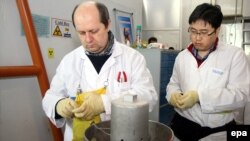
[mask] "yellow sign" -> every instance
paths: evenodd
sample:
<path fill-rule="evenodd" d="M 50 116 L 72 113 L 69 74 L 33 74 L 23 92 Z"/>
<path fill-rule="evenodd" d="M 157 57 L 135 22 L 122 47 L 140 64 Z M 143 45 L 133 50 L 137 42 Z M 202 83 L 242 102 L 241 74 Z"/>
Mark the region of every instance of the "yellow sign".
<path fill-rule="evenodd" d="M 48 48 L 48 58 L 52 59 L 53 57 L 54 59 L 54 48 Z"/>
<path fill-rule="evenodd" d="M 72 38 L 72 31 L 76 30 L 75 29 L 72 23 L 72 21 L 61 19 L 55 18 L 51 18 L 51 35 L 54 37 Z"/>
<path fill-rule="evenodd" d="M 62 36 L 62 33 L 59 27 L 60 26 L 56 26 L 56 27 L 53 33 L 54 36 Z"/>

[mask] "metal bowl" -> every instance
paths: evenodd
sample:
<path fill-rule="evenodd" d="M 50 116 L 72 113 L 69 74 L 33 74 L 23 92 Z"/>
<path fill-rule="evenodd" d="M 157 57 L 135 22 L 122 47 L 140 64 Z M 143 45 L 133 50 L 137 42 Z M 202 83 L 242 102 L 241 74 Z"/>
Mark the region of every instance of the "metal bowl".
<path fill-rule="evenodd" d="M 110 121 L 105 121 L 91 126 L 86 130 L 85 135 L 85 141 L 110 141 Z M 172 130 L 167 126 L 161 123 L 154 121 L 150 121 L 149 119 L 149 141 L 173 141 L 174 135 Z"/>

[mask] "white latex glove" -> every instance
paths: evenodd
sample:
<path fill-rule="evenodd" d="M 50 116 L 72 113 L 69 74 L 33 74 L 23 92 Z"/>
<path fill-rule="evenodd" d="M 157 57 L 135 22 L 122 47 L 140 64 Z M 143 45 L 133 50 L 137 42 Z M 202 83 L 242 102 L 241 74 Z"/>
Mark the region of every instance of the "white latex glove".
<path fill-rule="evenodd" d="M 72 110 L 78 107 L 76 103 L 72 99 L 68 98 L 65 98 L 61 100 L 57 103 L 56 107 L 57 113 L 61 116 L 65 118 L 70 118 L 74 115 L 73 114 Z"/>
<path fill-rule="evenodd" d="M 181 96 L 179 100 L 180 104 L 179 108 L 181 109 L 185 109 L 190 108 L 196 103 L 200 100 L 199 99 L 197 91 L 192 90 L 190 91 L 185 92 L 182 96 Z"/>
<path fill-rule="evenodd" d="M 180 107 L 179 100 L 182 95 L 182 94 L 178 92 L 175 92 L 171 94 L 170 101 L 169 101 L 172 106 L 179 108 Z"/>
<path fill-rule="evenodd" d="M 102 95 L 92 93 L 90 94 L 86 94 L 85 98 L 84 96 L 84 101 L 82 105 L 79 107 L 73 110 L 75 117 L 79 118 L 83 118 L 84 119 L 89 120 L 94 118 L 94 116 L 98 115 L 103 112 L 104 112 L 104 107 L 103 102 L 101 96 Z"/>

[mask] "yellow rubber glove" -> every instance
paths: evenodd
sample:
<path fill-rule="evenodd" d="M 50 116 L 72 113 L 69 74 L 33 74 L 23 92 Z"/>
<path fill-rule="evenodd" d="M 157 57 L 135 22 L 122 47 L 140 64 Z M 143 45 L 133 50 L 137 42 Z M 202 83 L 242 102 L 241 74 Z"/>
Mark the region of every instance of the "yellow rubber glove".
<path fill-rule="evenodd" d="M 104 112 L 104 107 L 102 99 L 100 94 L 92 93 L 90 93 L 85 95 L 83 104 L 80 107 L 73 110 L 75 117 L 79 118 L 83 118 L 84 119 L 89 120 L 94 118 L 94 116 L 98 115 L 103 112 Z"/>
<path fill-rule="evenodd" d="M 76 103 L 72 99 L 68 98 L 63 98 L 65 99 L 61 99 L 57 104 L 56 107 L 57 113 L 61 116 L 65 118 L 70 118 L 74 115 L 73 114 L 72 110 L 78 107 Z"/>
<path fill-rule="evenodd" d="M 170 101 L 169 101 L 172 106 L 179 108 L 180 104 L 179 105 L 179 100 L 182 95 L 182 94 L 178 92 L 175 92 L 171 94 Z"/>
<path fill-rule="evenodd" d="M 185 109 L 190 108 L 196 103 L 200 100 L 199 99 L 197 91 L 192 90 L 190 91 L 185 92 L 182 96 L 181 96 L 179 100 L 180 100 L 180 107 L 178 108 L 182 109 Z"/>
<path fill-rule="evenodd" d="M 84 141 L 84 138 L 85 132 L 93 123 L 96 124 L 100 122 L 101 122 L 101 120 L 100 115 L 97 115 L 92 118 L 90 116 L 89 119 L 83 118 L 81 117 L 79 118 L 75 116 L 73 119 L 72 127 L 73 133 L 73 137 L 72 141 Z M 91 94 L 101 95 L 106 93 L 106 88 L 104 87 L 96 90 L 80 93 L 78 93 L 75 100 L 78 105 L 81 106 L 85 101 L 85 97 Z"/>

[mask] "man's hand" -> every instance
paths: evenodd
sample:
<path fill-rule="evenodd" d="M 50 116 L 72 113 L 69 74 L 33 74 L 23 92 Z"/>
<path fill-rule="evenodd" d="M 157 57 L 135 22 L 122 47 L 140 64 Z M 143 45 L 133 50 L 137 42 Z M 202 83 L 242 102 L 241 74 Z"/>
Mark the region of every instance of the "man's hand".
<path fill-rule="evenodd" d="M 89 93 L 91 94 L 86 94 L 84 98 L 83 104 L 80 107 L 73 110 L 75 117 L 80 118 L 87 119 L 85 120 L 90 120 L 94 118 L 94 116 L 98 115 L 103 112 L 104 112 L 104 107 L 103 102 L 101 96 L 101 95 L 93 93 Z"/>
<path fill-rule="evenodd" d="M 170 101 L 169 101 L 172 106 L 179 108 L 180 107 L 179 100 L 182 95 L 180 94 L 182 93 L 175 92 L 171 94 Z"/>
<path fill-rule="evenodd" d="M 179 102 L 180 105 L 179 108 L 181 109 L 185 109 L 190 108 L 196 103 L 200 100 L 199 99 L 197 91 L 192 90 L 190 91 L 185 92 L 180 98 L 179 100 L 180 104 Z"/>
<path fill-rule="evenodd" d="M 72 110 L 76 108 L 77 108 L 77 104 L 74 102 L 76 101 L 74 101 L 69 98 L 66 98 L 62 99 L 57 103 L 56 108 L 57 113 L 61 116 L 65 118 L 70 118 L 74 115 L 73 114 Z"/>

